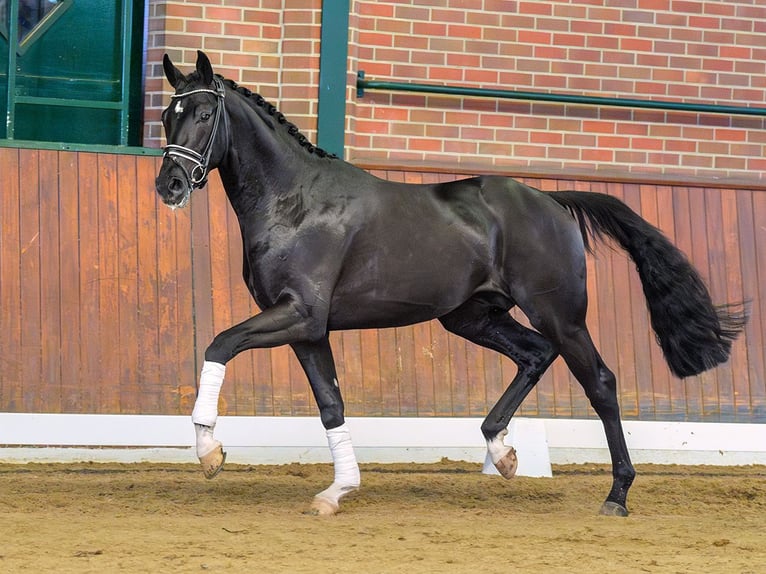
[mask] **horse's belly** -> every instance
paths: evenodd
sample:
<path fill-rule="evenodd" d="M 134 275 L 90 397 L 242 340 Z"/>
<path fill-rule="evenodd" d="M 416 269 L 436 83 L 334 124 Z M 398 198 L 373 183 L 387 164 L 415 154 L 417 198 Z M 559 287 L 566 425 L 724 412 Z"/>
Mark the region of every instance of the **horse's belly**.
<path fill-rule="evenodd" d="M 329 319 L 329 329 L 379 328 L 409 325 L 440 317 L 460 306 L 477 292 L 486 288 L 486 282 L 470 278 L 470 274 L 466 274 L 443 271 L 439 272 L 432 267 L 426 272 L 426 266 L 396 273 L 371 282 L 363 281 L 337 285 L 331 300 Z"/>
<path fill-rule="evenodd" d="M 431 304 L 400 300 L 385 300 L 362 297 L 355 297 L 347 300 L 343 298 L 338 301 L 333 299 L 328 322 L 328 329 L 333 330 L 382 328 L 405 326 L 430 320 L 449 312 L 451 308 L 438 307 Z"/>

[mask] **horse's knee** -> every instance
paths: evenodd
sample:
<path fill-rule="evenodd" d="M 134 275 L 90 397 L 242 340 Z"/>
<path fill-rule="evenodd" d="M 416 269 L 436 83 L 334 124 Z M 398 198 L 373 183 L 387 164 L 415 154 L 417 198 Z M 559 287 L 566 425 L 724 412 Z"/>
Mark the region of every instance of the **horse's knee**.
<path fill-rule="evenodd" d="M 339 391 L 333 393 L 329 393 L 320 400 L 317 401 L 320 411 L 320 419 L 325 429 L 329 430 L 340 426 L 345 423 L 344 412 L 344 405 Z"/>
<path fill-rule="evenodd" d="M 205 360 L 225 364 L 232 358 L 232 353 L 228 342 L 228 338 L 224 336 L 225 331 L 215 336 L 213 340 L 206 349 L 205 354 Z"/>

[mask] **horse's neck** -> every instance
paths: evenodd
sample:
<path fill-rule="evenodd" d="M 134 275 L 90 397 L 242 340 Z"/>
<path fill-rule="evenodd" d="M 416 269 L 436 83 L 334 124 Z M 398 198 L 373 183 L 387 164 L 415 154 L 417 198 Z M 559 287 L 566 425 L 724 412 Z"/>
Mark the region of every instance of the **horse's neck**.
<path fill-rule="evenodd" d="M 267 125 L 259 118 L 250 118 L 242 123 L 233 117 L 230 150 L 227 159 L 219 169 L 228 198 L 239 218 L 249 217 L 253 209 L 262 210 L 278 196 L 292 192 L 297 180 L 317 167 L 312 165 L 312 157 L 286 134 L 279 133 L 283 126 L 278 125 L 273 129 Z"/>

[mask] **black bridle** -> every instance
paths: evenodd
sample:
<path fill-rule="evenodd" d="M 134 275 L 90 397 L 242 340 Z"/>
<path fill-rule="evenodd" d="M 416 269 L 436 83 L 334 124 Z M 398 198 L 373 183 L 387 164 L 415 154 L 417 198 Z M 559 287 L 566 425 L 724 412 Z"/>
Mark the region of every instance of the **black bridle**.
<path fill-rule="evenodd" d="M 187 147 L 175 144 L 167 144 L 164 148 L 162 157 L 167 157 L 180 167 L 186 177 L 189 188 L 186 198 L 187 199 L 193 189 L 201 188 L 206 184 L 209 171 L 209 163 L 212 153 L 213 147 L 221 118 L 224 114 L 225 89 L 222 81 L 217 77 L 213 79 L 215 88 L 201 88 L 178 94 L 171 95 L 172 100 L 180 99 L 194 94 L 205 93 L 213 94 L 216 98 L 217 102 L 212 129 L 206 145 L 201 153 Z M 179 159 L 185 160 L 193 164 L 193 168 L 189 171 Z"/>

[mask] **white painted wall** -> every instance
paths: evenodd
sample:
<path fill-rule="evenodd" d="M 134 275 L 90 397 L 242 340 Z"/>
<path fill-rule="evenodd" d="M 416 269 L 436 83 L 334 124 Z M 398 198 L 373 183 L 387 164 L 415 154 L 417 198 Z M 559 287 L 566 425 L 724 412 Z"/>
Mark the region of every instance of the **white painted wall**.
<path fill-rule="evenodd" d="M 189 416 L 171 416 L 29 414 L 0 413 L 0 463 L 93 461 L 98 462 L 195 462 L 193 429 Z M 635 463 L 734 465 L 766 464 L 766 425 L 747 424 L 624 421 L 627 443 Z M 443 458 L 476 462 L 478 470 L 485 459 L 486 448 L 480 430 L 481 418 L 371 418 L 347 418 L 359 462 L 434 462 Z M 216 435 L 223 443 L 230 463 L 251 464 L 271 464 L 331 462 L 325 434 L 318 418 L 290 417 L 222 417 L 218 420 Z M 512 421 L 506 443 L 517 448 L 520 476 L 550 476 L 550 465 L 568 463 L 609 463 L 609 456 L 601 424 L 595 420 L 546 419 L 517 418 Z"/>

